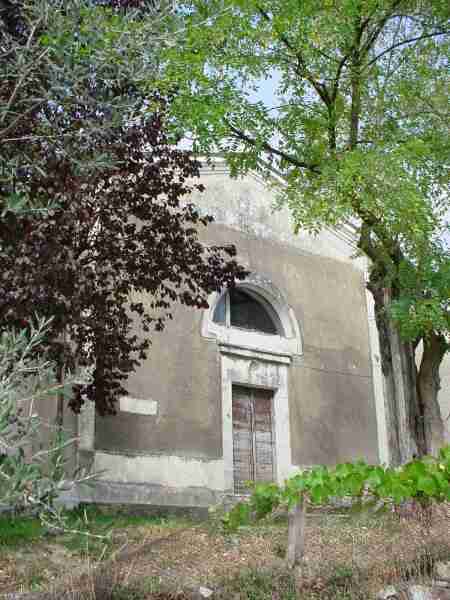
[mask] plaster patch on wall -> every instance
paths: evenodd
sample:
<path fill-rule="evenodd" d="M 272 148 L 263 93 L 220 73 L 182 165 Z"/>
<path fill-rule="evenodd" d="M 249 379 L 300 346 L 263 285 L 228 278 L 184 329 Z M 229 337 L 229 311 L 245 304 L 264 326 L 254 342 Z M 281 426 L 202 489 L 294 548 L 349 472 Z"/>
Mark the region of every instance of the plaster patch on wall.
<path fill-rule="evenodd" d="M 444 420 L 445 427 L 446 443 L 450 445 L 450 354 L 447 354 L 444 358 L 440 371 L 441 381 L 441 388 L 438 395 L 438 399 L 440 406 L 441 414 Z"/>
<path fill-rule="evenodd" d="M 303 231 L 295 233 L 290 209 L 286 207 L 274 210 L 274 202 L 279 187 L 284 187 L 284 181 L 275 175 L 273 180 L 274 186 L 269 185 L 257 174 L 250 172 L 244 177 L 230 178 L 229 169 L 223 159 L 216 158 L 214 168 L 209 164 L 204 164 L 200 174 L 207 184 L 207 191 L 203 193 L 194 191 L 189 197 L 203 213 L 214 215 L 216 222 L 241 231 L 261 239 L 271 239 L 309 253 L 351 262 L 359 269 L 358 261 L 352 260 L 356 248 L 353 229 L 349 226 L 336 229 L 325 228 L 317 236 Z M 227 201 L 223 202 L 225 196 Z"/>
<path fill-rule="evenodd" d="M 381 365 L 381 354 L 377 326 L 375 318 L 374 300 L 370 292 L 366 288 L 366 299 L 368 319 L 368 324 L 371 364 L 372 370 L 373 386 L 377 423 L 378 450 L 379 460 L 381 464 L 389 464 L 390 460 L 387 426 L 387 418 L 385 402 L 384 380 Z M 368 278 L 368 270 L 365 277 Z"/>
<path fill-rule="evenodd" d="M 204 461 L 197 459 L 188 459 L 178 456 L 164 455 L 128 456 L 101 452 L 96 452 L 94 470 L 96 472 L 106 471 L 100 475 L 102 479 L 126 483 L 142 483 L 167 486 L 172 488 L 203 487 L 218 491 L 224 491 L 224 463 L 222 459 L 216 460 Z"/>
<path fill-rule="evenodd" d="M 158 410 L 158 402 L 150 399 L 142 399 L 134 398 L 130 396 L 122 396 L 120 399 L 120 411 L 143 415 L 156 415 Z"/>

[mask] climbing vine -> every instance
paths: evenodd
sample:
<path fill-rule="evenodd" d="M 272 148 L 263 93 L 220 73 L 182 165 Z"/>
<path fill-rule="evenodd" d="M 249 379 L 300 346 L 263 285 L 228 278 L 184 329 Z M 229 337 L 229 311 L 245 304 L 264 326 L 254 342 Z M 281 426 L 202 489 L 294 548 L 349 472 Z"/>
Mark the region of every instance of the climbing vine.
<path fill-rule="evenodd" d="M 251 498 L 235 505 L 222 519 L 227 530 L 233 530 L 242 525 L 248 524 L 252 519 L 259 519 L 269 514 L 278 507 L 285 506 L 290 510 L 304 498 L 314 505 L 327 505 L 333 498 L 352 498 L 358 501 L 368 497 L 376 501 L 381 500 L 399 504 L 404 501 L 413 499 L 425 504 L 431 501 L 443 502 L 450 501 L 450 445 L 441 449 L 438 457 L 426 456 L 409 462 L 400 467 L 388 467 L 377 465 L 370 465 L 361 460 L 356 462 L 339 464 L 334 467 L 318 466 L 300 471 L 281 486 L 274 483 L 253 483 Z"/>

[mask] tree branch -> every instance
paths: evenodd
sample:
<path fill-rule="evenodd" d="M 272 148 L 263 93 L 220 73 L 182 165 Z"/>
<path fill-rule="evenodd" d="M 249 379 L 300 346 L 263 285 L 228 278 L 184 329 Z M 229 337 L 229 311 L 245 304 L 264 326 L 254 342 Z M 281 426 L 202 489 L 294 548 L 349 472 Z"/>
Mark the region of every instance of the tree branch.
<path fill-rule="evenodd" d="M 0 122 L 4 122 L 8 114 L 13 103 L 16 98 L 20 88 L 24 83 L 27 77 L 32 70 L 36 65 L 43 58 L 49 53 L 49 49 L 45 49 L 38 57 L 25 68 L 23 70 L 19 78 L 18 79 L 4 110 L 3 108 L 3 113 L 0 118 Z"/>
<path fill-rule="evenodd" d="M 306 169 L 317 174 L 320 172 L 318 165 L 298 160 L 293 156 L 282 151 L 266 142 L 262 142 L 262 148 L 269 153 L 278 156 L 287 162 L 297 167 Z M 253 146 L 256 146 L 258 142 L 253 138 L 235 126 L 226 119 L 225 118 L 225 123 L 233 134 L 239 139 Z"/>
<path fill-rule="evenodd" d="M 377 26 L 371 34 L 361 50 L 362 50 L 361 55 L 367 54 L 367 53 L 374 44 L 383 30 L 388 20 L 392 18 L 396 10 L 401 4 L 403 0 L 394 0 L 390 8 L 380 20 Z"/>
<path fill-rule="evenodd" d="M 334 79 L 331 97 L 331 101 L 335 102 L 338 93 L 339 85 L 340 78 L 344 67 L 350 56 L 350 54 L 346 54 L 340 61 L 337 68 L 335 77 Z"/>
<path fill-rule="evenodd" d="M 363 222 L 360 229 L 360 234 L 359 239 L 357 243 L 358 248 L 364 252 L 367 257 L 371 259 L 374 264 L 376 261 L 377 255 L 370 236 L 370 228 L 367 224 Z"/>
<path fill-rule="evenodd" d="M 36 110 L 40 108 L 45 102 L 45 100 L 40 100 L 37 102 L 24 112 L 19 114 L 9 125 L 2 130 L 0 130 L 0 138 L 2 138 L 9 134 L 16 126 L 21 120 L 31 114 Z"/>
<path fill-rule="evenodd" d="M 288 49 L 291 53 L 292 52 L 298 63 L 297 68 L 298 75 L 304 76 L 307 81 L 311 84 L 325 105 L 329 106 L 331 102 L 329 91 L 325 84 L 315 79 L 307 67 L 303 57 L 301 53 L 293 47 L 291 43 L 285 34 L 277 31 L 277 33 L 280 39 Z M 267 22 L 271 23 L 272 20 L 267 12 L 258 5 L 257 9 L 260 14 Z"/>
<path fill-rule="evenodd" d="M 366 68 L 368 68 L 378 61 L 381 57 L 397 48 L 407 44 L 437 36 L 449 34 L 450 30 L 443 30 L 445 31 L 433 32 L 428 34 L 424 34 L 396 43 L 392 45 L 388 48 L 379 53 L 377 56 L 367 63 Z"/>
<path fill-rule="evenodd" d="M 337 97 L 338 90 L 340 78 L 344 67 L 354 51 L 356 47 L 354 42 L 350 48 L 347 53 L 343 56 L 339 62 L 333 84 L 333 89 L 331 97 L 332 100 L 335 101 Z M 357 43 L 359 44 L 363 34 L 370 22 L 372 14 L 364 19 L 361 23 L 357 33 Z"/>

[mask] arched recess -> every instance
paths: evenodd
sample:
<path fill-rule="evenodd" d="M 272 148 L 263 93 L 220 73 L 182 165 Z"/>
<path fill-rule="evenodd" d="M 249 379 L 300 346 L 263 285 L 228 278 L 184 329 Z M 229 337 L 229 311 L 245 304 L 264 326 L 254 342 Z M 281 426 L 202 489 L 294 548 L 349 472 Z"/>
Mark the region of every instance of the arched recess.
<path fill-rule="evenodd" d="M 254 328 L 239 327 L 232 323 L 225 313 L 231 310 L 225 299 L 231 297 L 228 290 L 213 294 L 209 298 L 209 309 L 203 314 L 202 329 L 203 337 L 214 339 L 219 343 L 287 356 L 298 356 L 303 354 L 301 331 L 294 312 L 287 302 L 282 293 L 266 278 L 255 275 L 243 282 L 238 282 L 235 289 L 261 305 L 262 311 L 266 312 L 274 326 L 273 331 Z M 222 313 L 222 318 L 217 318 L 218 312 Z"/>
<path fill-rule="evenodd" d="M 209 302 L 210 308 L 203 314 L 202 333 L 204 337 L 215 340 L 218 346 L 220 357 L 223 457 L 224 469 L 224 487 L 227 493 L 236 494 L 236 468 L 243 464 L 239 457 L 239 436 L 244 435 L 238 417 L 240 402 L 260 402 L 259 395 L 263 395 L 267 401 L 265 405 L 265 422 L 271 424 L 266 432 L 258 431 L 256 421 L 250 428 L 251 432 L 256 427 L 252 443 L 256 444 L 260 434 L 261 439 L 270 439 L 264 455 L 269 462 L 273 479 L 281 484 L 293 472 L 290 437 L 289 369 L 293 357 L 302 355 L 302 343 L 299 325 L 293 311 L 283 294 L 267 278 L 254 274 L 250 278 L 236 285 L 236 292 L 223 291 L 210 297 Z M 256 481 L 256 473 L 261 466 L 258 462 L 259 452 L 255 449 L 249 454 L 254 457 L 253 472 Z M 232 318 L 232 304 L 234 300 L 237 312 L 242 309 L 243 315 Z M 256 407 L 245 414 L 255 415 L 257 411 Z"/>

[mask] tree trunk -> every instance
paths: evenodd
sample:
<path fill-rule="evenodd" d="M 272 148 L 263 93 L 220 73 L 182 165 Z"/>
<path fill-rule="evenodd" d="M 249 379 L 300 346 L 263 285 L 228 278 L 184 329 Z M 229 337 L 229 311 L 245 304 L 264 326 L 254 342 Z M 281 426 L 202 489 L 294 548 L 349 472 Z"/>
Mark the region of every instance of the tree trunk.
<path fill-rule="evenodd" d="M 385 412 L 386 423 L 388 439 L 388 454 L 390 464 L 401 464 L 401 459 L 399 433 L 397 404 L 396 399 L 396 384 L 398 380 L 395 376 L 392 354 L 393 350 L 392 345 L 392 329 L 386 311 L 386 301 L 387 299 L 384 288 L 380 286 L 373 270 L 367 287 L 372 293 L 374 300 L 375 317 L 379 338 L 380 355 L 382 372 L 384 377 L 384 390 Z"/>
<path fill-rule="evenodd" d="M 438 400 L 438 394 L 440 387 L 440 378 L 439 369 L 443 358 L 447 349 L 447 344 L 444 336 L 433 332 L 429 337 L 423 341 L 423 352 L 417 376 L 417 392 L 422 412 L 425 444 L 427 452 L 436 456 L 440 448 L 444 445 L 445 441 L 444 425 Z"/>
<path fill-rule="evenodd" d="M 416 376 L 415 353 L 411 344 L 402 341 L 398 331 L 393 322 L 388 318 L 389 341 L 391 350 L 391 363 L 394 397 L 392 401 L 396 414 L 399 460 L 400 464 L 410 461 L 413 457 L 424 453 L 425 449 L 423 441 L 423 429 L 420 418 L 419 404 L 416 389 Z M 385 306 L 388 306 L 389 299 L 387 299 Z"/>
<path fill-rule="evenodd" d="M 57 395 L 57 402 L 55 424 L 58 432 L 62 431 L 63 427 L 64 419 L 64 395 L 62 391 L 59 391 Z M 58 367 L 58 376 L 57 378 L 60 385 L 64 385 L 64 366 Z"/>
<path fill-rule="evenodd" d="M 439 369 L 447 347 L 444 337 L 433 333 L 429 340 L 424 340 L 424 350 L 419 370 L 417 370 L 415 359 L 415 349 L 412 344 L 402 341 L 397 328 L 389 317 L 388 308 L 392 298 L 392 291 L 383 288 L 373 270 L 368 286 L 374 298 L 375 306 L 375 315 L 379 337 L 382 370 L 384 377 L 385 411 L 387 421 L 389 462 L 393 465 L 403 464 L 416 456 L 421 456 L 428 453 L 436 454 L 444 442 L 444 426 L 437 397 L 440 386 Z"/>
<path fill-rule="evenodd" d="M 63 386 L 65 379 L 65 373 L 66 369 L 64 357 L 65 357 L 66 333 L 65 328 L 61 335 L 61 353 L 58 361 L 57 370 L 57 381 L 59 385 Z M 63 429 L 64 419 L 64 393 L 62 389 L 57 393 L 57 399 L 56 414 L 55 423 L 57 432 L 61 433 Z"/>
<path fill-rule="evenodd" d="M 423 437 L 423 425 L 420 419 L 419 401 L 416 390 L 416 371 L 414 357 L 414 349 L 412 344 L 403 342 L 394 324 L 388 314 L 388 307 L 392 299 L 392 292 L 381 286 L 373 270 L 368 286 L 373 296 L 375 307 L 375 316 L 379 338 L 382 370 L 384 379 L 385 413 L 387 422 L 389 463 L 393 465 L 398 465 L 411 460 L 413 456 L 424 451 Z"/>
<path fill-rule="evenodd" d="M 288 567 L 292 568 L 300 562 L 304 555 L 305 539 L 305 530 L 306 508 L 305 497 L 301 495 L 296 505 L 289 511 L 288 520 L 288 538 L 287 561 Z"/>

